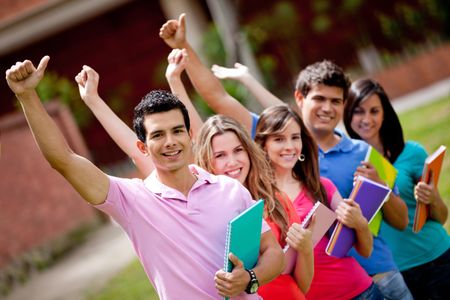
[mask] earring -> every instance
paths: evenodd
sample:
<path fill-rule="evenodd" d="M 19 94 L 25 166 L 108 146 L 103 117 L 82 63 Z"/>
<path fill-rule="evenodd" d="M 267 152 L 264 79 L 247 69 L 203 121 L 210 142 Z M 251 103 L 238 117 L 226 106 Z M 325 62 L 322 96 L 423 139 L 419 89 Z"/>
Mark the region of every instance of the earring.
<path fill-rule="evenodd" d="M 301 153 L 298 158 L 299 161 L 303 162 L 305 159 L 305 155 Z"/>

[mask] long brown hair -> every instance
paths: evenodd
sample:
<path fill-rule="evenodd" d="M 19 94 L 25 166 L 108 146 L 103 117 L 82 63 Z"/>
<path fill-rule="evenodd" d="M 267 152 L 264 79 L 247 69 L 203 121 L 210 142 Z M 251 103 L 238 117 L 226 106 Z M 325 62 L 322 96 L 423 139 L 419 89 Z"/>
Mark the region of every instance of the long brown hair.
<path fill-rule="evenodd" d="M 384 118 L 379 132 L 379 136 L 385 153 L 383 153 L 391 163 L 394 163 L 405 147 L 404 137 L 400 121 L 395 111 L 387 94 L 379 83 L 371 79 L 360 79 L 352 83 L 349 93 L 349 96 L 344 108 L 344 115 L 343 119 L 345 127 L 350 137 L 357 139 L 363 139 L 352 129 L 351 124 L 355 109 L 364 101 L 373 95 L 377 95 L 379 98 L 382 106 Z"/>
<path fill-rule="evenodd" d="M 300 134 L 302 142 L 302 153 L 305 157 L 305 161 L 297 161 L 292 170 L 293 177 L 297 180 L 302 183 L 306 191 L 314 202 L 320 201 L 329 208 L 325 189 L 320 181 L 320 175 L 318 163 L 318 146 L 307 129 L 299 115 L 287 105 L 278 105 L 266 108 L 260 116 L 256 129 L 255 142 L 259 144 L 263 150 L 268 137 L 284 130 L 290 120 L 294 120 L 300 127 Z"/>
<path fill-rule="evenodd" d="M 274 195 L 279 191 L 274 182 L 273 171 L 268 161 L 266 160 L 264 152 L 256 145 L 247 132 L 242 126 L 233 119 L 222 115 L 214 115 L 205 122 L 199 132 L 194 149 L 196 164 L 211 173 L 215 173 L 212 165 L 213 157 L 212 141 L 215 136 L 223 134 L 230 131 L 236 135 L 249 157 L 250 165 L 249 172 L 245 180 L 244 185 L 249 191 L 254 199 L 264 199 L 266 213 L 268 218 L 274 222 L 279 226 L 281 234 L 281 240 L 285 239 L 289 224 L 288 215 L 283 206 Z"/>

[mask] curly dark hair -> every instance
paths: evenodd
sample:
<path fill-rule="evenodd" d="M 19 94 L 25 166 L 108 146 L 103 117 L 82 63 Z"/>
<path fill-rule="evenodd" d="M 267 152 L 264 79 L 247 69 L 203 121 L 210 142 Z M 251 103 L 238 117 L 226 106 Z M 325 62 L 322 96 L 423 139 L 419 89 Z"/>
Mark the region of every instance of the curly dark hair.
<path fill-rule="evenodd" d="M 190 121 L 189 117 L 188 112 L 185 106 L 176 96 L 169 92 L 164 90 L 153 90 L 144 96 L 139 104 L 135 108 L 134 110 L 133 127 L 138 139 L 145 143 L 146 137 L 147 132 L 144 126 L 144 122 L 145 116 L 151 114 L 155 113 L 166 112 L 175 109 L 179 109 L 182 113 L 186 129 L 189 131 L 190 127 Z"/>

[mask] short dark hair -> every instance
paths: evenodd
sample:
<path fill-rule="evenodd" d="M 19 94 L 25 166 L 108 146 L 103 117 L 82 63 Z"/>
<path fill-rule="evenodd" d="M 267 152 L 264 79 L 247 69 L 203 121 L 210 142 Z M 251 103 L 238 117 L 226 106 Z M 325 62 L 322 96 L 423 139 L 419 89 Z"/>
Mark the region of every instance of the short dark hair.
<path fill-rule="evenodd" d="M 338 87 L 343 89 L 343 93 L 344 101 L 346 100 L 348 93 L 348 89 L 350 85 L 350 81 L 348 77 L 344 72 L 343 69 L 334 63 L 328 60 L 322 60 L 324 61 L 317 62 L 307 66 L 307 67 L 300 72 L 297 79 L 295 87 L 305 98 L 314 85 L 321 84 L 328 86 Z"/>
<path fill-rule="evenodd" d="M 346 130 L 350 137 L 357 139 L 362 139 L 351 127 L 351 123 L 355 108 L 359 106 L 360 103 L 372 95 L 377 95 L 379 98 L 382 106 L 384 118 L 379 133 L 380 139 L 385 152 L 384 154 L 392 164 L 397 158 L 403 150 L 405 145 L 403 133 L 400 121 L 391 103 L 387 94 L 379 83 L 371 79 L 360 79 L 352 83 L 349 92 L 348 100 L 345 106 L 343 119 Z"/>
<path fill-rule="evenodd" d="M 186 129 L 189 131 L 190 127 L 190 122 L 188 112 L 185 106 L 176 96 L 169 92 L 164 90 L 153 90 L 144 96 L 139 104 L 135 107 L 134 111 L 133 126 L 135 132 L 139 140 L 145 142 L 147 133 L 144 126 L 144 122 L 145 116 L 150 114 L 171 111 L 169 110 L 179 109 L 182 113 Z"/>

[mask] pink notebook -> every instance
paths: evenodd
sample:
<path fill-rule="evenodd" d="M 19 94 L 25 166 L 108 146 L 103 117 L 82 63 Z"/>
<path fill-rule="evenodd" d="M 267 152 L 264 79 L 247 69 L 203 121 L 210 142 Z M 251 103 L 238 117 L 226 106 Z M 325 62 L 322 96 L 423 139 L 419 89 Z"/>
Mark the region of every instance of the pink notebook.
<path fill-rule="evenodd" d="M 304 219 L 302 223 L 303 228 L 309 228 L 311 220 L 313 215 L 315 215 L 315 222 L 314 227 L 312 233 L 312 237 L 313 247 L 315 247 L 329 229 L 336 219 L 336 214 L 330 209 L 320 202 L 316 202 L 315 204 Z"/>
<path fill-rule="evenodd" d="M 314 227 L 312 233 L 312 237 L 313 247 L 315 247 L 325 234 L 332 225 L 336 219 L 336 214 L 332 210 L 328 208 L 320 202 L 316 202 L 315 204 L 308 213 L 301 224 L 303 228 L 308 228 L 312 219 L 312 216 L 315 215 L 315 222 Z M 293 249 L 287 245 L 283 250 L 285 254 L 286 265 L 283 274 L 291 274 L 295 266 L 297 257 L 297 252 Z"/>

